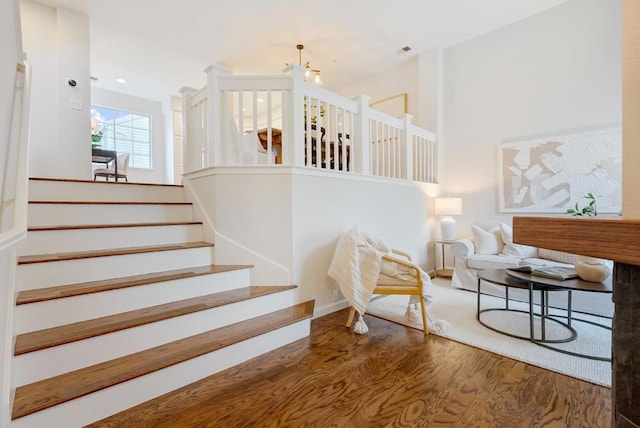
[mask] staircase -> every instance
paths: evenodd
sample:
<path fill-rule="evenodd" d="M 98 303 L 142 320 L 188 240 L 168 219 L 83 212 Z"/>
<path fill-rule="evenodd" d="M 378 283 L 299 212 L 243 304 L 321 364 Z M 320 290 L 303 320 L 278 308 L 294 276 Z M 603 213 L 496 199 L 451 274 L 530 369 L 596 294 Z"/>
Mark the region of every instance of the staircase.
<path fill-rule="evenodd" d="M 12 382 L 15 389 L 11 427 L 73 427 L 85 425 L 164 394 L 308 335 L 314 301 L 297 303 L 296 286 L 250 286 L 250 265 L 223 266 L 213 264 L 213 244 L 202 240 L 202 222 L 194 221 L 191 203 L 185 201 L 182 186 L 95 182 L 72 180 L 31 179 L 29 185 L 28 236 L 20 247 L 16 278 L 17 295 L 14 322 L 15 343 Z"/>

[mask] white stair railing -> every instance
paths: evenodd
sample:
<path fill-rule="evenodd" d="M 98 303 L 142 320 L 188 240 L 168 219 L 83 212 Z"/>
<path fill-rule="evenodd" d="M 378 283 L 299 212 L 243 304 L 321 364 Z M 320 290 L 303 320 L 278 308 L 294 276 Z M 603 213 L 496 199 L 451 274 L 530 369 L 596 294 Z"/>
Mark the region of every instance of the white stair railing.
<path fill-rule="evenodd" d="M 30 86 L 30 68 L 22 63 L 17 63 L 11 121 L 8 132 L 8 143 L 0 155 L 0 164 L 2 172 L 0 176 L 0 249 L 8 247 L 26 236 L 27 224 L 28 182 L 28 145 Z"/>
<path fill-rule="evenodd" d="M 183 89 L 185 172 L 213 166 L 230 165 L 286 165 L 433 183 L 437 182 L 437 140 L 433 133 L 413 125 L 411 115 L 395 118 L 369 107 L 370 98 L 364 95 L 353 100 L 304 82 L 303 68 L 291 64 L 285 71 L 283 76 L 230 76 L 225 69 L 211 66 L 207 70 L 207 86 L 199 91 L 188 88 Z"/>

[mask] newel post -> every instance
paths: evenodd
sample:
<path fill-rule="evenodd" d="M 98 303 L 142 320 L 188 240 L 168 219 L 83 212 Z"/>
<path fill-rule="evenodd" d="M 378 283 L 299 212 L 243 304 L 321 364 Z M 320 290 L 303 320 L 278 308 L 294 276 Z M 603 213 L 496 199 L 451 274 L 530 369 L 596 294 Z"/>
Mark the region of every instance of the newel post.
<path fill-rule="evenodd" d="M 207 75 L 207 115 L 206 119 L 207 139 L 205 147 L 205 167 L 221 164 L 223 157 L 223 131 L 222 127 L 228 125 L 228 119 L 223 120 L 222 115 L 222 100 L 219 77 L 228 74 L 229 71 L 223 67 L 215 65 L 211 65 L 204 70 Z"/>
<path fill-rule="evenodd" d="M 354 98 L 354 100 L 358 105 L 358 114 L 355 120 L 355 130 L 356 140 L 354 141 L 357 145 L 355 147 L 355 171 L 364 175 L 370 175 L 370 168 L 371 162 L 370 154 L 371 144 L 369 120 L 369 105 L 371 97 L 364 95 Z"/>
<path fill-rule="evenodd" d="M 304 166 L 304 84 L 304 69 L 296 64 L 292 64 L 283 70 L 283 73 L 291 75 L 291 88 L 287 102 L 288 108 L 283 110 L 283 135 L 282 148 L 283 164 L 289 165 L 300 166 Z"/>
<path fill-rule="evenodd" d="M 403 178 L 410 181 L 413 181 L 413 134 L 413 127 L 412 123 L 413 115 L 409 114 L 405 114 L 403 120 L 403 125 L 404 129 L 403 138 L 404 155 L 402 160 L 403 162 Z"/>
<path fill-rule="evenodd" d="M 196 165 L 197 157 L 198 153 L 193 146 L 192 137 L 193 139 L 191 126 L 192 121 L 191 112 L 191 100 L 193 96 L 197 91 L 193 88 L 185 86 L 180 89 L 182 100 L 182 106 L 183 150 L 183 154 L 184 172 L 190 172 L 200 167 L 200 165 Z"/>

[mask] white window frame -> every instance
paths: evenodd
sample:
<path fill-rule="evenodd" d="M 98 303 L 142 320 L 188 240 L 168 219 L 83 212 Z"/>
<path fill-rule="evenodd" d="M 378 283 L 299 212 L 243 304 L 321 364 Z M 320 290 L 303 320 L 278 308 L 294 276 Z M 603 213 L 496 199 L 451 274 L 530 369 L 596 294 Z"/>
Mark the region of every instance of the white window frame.
<path fill-rule="evenodd" d="M 133 145 L 137 142 L 131 141 L 125 142 L 124 144 L 130 145 L 130 150 L 125 149 L 123 150 L 118 150 L 117 147 L 118 142 L 114 140 L 114 148 L 105 147 L 105 142 L 106 132 L 102 140 L 99 144 L 101 144 L 103 148 L 117 151 L 120 153 L 130 153 L 130 160 L 129 167 L 132 168 L 149 170 L 153 169 L 153 122 L 152 115 L 148 113 L 143 113 L 110 106 L 91 103 L 91 110 L 98 108 L 105 109 L 117 112 L 129 114 L 147 118 L 149 123 L 148 136 L 148 155 L 149 161 L 148 166 L 141 166 L 136 164 L 135 155 L 133 148 Z M 103 131 L 103 127 L 98 123 L 98 128 Z M 110 124 L 110 122 L 106 121 L 100 123 Z M 143 153 L 138 152 L 138 156 Z"/>

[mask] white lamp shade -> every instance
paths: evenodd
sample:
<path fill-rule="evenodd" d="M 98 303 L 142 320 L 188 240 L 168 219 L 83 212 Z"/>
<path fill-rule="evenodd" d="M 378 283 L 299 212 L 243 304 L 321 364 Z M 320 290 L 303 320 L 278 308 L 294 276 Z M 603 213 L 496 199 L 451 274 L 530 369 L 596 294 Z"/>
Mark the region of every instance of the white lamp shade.
<path fill-rule="evenodd" d="M 435 214 L 438 215 L 450 216 L 455 215 L 462 215 L 462 198 L 436 198 L 435 203 Z"/>

